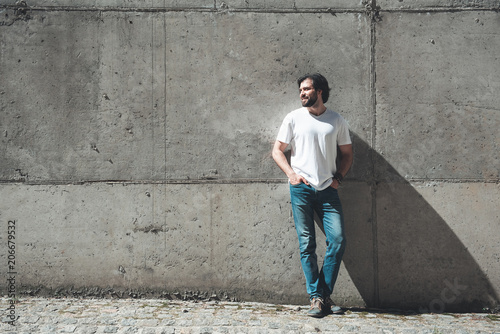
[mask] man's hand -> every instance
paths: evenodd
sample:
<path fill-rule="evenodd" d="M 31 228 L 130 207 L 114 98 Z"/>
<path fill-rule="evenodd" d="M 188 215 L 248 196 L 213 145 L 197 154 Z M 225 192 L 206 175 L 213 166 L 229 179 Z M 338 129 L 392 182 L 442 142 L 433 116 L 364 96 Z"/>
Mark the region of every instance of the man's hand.
<path fill-rule="evenodd" d="M 297 185 L 301 183 L 306 183 L 304 184 L 309 185 L 308 181 L 302 176 L 298 174 L 294 173 L 289 176 L 289 180 L 290 184 L 295 185 Z"/>
<path fill-rule="evenodd" d="M 339 180 L 334 179 L 333 180 L 330 186 L 331 187 L 335 189 L 338 189 L 339 185 L 340 185 L 338 181 Z"/>

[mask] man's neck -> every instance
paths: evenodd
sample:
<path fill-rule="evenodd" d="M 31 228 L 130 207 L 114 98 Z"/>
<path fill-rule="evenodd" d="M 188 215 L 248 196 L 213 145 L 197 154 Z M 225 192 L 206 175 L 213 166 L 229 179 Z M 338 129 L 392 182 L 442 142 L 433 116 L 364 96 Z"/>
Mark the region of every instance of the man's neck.
<path fill-rule="evenodd" d="M 316 104 L 310 107 L 307 107 L 308 112 L 316 116 L 319 116 L 325 112 L 327 108 L 322 103 L 317 105 Z"/>

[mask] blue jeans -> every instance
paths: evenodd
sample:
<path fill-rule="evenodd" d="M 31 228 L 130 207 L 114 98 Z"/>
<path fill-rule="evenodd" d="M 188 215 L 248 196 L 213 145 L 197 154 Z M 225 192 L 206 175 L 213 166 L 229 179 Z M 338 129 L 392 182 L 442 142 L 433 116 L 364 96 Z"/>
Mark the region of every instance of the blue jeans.
<path fill-rule="evenodd" d="M 292 210 L 299 242 L 301 262 L 303 271 L 306 279 L 307 291 L 311 299 L 317 297 L 327 298 L 332 294 L 335 283 L 337 279 L 343 254 L 345 249 L 345 241 L 343 216 L 341 203 L 336 189 L 329 187 L 325 190 L 319 191 L 303 183 L 296 185 L 290 185 L 290 189 Z M 315 211 L 322 223 L 326 238 L 326 245 L 327 247 L 321 271 L 318 270 L 316 250 L 316 236 L 314 218 Z"/>

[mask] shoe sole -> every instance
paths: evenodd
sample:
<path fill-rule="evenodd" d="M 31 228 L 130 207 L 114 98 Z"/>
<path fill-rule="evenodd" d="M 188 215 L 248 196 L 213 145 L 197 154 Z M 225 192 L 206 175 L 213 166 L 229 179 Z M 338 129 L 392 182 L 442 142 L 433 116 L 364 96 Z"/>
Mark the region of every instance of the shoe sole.
<path fill-rule="evenodd" d="M 344 310 L 340 309 L 341 310 L 334 311 L 330 309 L 328 313 L 331 314 L 335 314 L 340 315 L 338 314 L 343 314 L 345 313 Z"/>

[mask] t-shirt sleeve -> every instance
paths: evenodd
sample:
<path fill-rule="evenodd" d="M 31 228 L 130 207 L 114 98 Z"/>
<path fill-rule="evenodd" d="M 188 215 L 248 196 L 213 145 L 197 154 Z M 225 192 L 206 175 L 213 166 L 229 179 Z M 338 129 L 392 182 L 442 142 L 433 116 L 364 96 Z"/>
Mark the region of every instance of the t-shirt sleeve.
<path fill-rule="evenodd" d="M 276 139 L 281 142 L 284 143 L 288 144 L 291 142 L 293 134 L 292 129 L 292 121 L 290 117 L 286 116 L 282 123 L 280 128 Z"/>
<path fill-rule="evenodd" d="M 338 146 L 339 145 L 345 145 L 352 144 L 351 138 L 350 137 L 348 125 L 344 118 L 343 119 L 341 116 L 339 124 L 340 123 L 337 141 Z"/>

